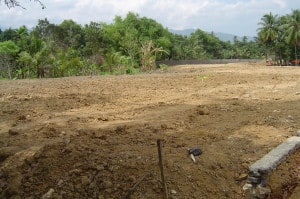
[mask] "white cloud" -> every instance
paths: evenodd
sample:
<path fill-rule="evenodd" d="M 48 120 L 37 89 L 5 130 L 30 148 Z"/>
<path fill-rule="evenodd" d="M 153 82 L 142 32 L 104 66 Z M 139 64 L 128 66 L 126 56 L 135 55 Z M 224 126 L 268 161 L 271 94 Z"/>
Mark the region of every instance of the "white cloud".
<path fill-rule="evenodd" d="M 141 16 L 145 16 L 154 19 L 168 28 L 178 29 L 191 28 L 199 28 L 207 31 L 224 32 L 240 35 L 255 35 L 258 23 L 263 15 L 270 12 L 281 15 L 290 13 L 292 9 L 300 8 L 300 1 L 290 0 L 196 0 L 104 0 L 41 0 L 46 5 L 46 9 L 42 10 L 38 4 L 28 0 L 23 2 L 26 10 L 19 8 L 9 9 L 0 3 L 0 28 L 17 27 L 24 25 L 31 27 L 37 24 L 38 19 L 48 18 L 51 23 L 59 23 L 65 19 L 72 19 L 77 22 L 85 25 L 91 21 L 101 21 L 110 23 L 116 15 L 124 16 L 130 11 L 137 13 Z"/>
<path fill-rule="evenodd" d="M 288 3 L 284 0 L 273 0 L 273 2 L 279 6 L 281 8 L 286 8 L 287 4 Z"/>

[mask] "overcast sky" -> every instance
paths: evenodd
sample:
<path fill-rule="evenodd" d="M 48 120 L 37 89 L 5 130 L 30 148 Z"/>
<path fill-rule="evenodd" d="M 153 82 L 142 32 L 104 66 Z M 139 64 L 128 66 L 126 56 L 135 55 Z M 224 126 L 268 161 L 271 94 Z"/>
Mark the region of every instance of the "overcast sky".
<path fill-rule="evenodd" d="M 138 14 L 142 17 L 145 16 L 153 19 L 170 29 L 200 28 L 205 31 L 209 31 L 229 33 L 241 36 L 256 36 L 257 24 L 263 15 L 270 12 L 274 14 L 283 15 L 291 13 L 291 9 L 300 9 L 300 0 L 50 0 L 40 0 L 46 5 L 46 9 L 42 9 L 39 4 L 29 0 L 18 0 L 27 9 L 15 8 L 9 9 L 4 5 L 3 0 L 0 0 L 0 28 L 3 29 L 11 27 L 16 28 L 25 25 L 30 28 L 36 25 L 38 20 L 46 18 L 52 23 L 59 24 L 65 19 L 72 19 L 76 22 L 82 24 L 88 24 L 90 21 L 111 23 L 116 15 L 125 16 L 130 11 Z"/>

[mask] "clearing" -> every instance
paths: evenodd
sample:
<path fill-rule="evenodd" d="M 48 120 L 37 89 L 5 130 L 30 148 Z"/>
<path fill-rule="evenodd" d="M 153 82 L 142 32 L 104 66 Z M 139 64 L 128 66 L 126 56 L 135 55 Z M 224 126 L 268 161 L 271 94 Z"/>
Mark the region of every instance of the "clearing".
<path fill-rule="evenodd" d="M 163 71 L 156 71 L 150 74 L 110 76 L 75 77 L 52 79 L 40 79 L 7 81 L 3 79 L 0 83 L 0 198 L 72 198 L 91 198 L 104 199 L 124 197 L 129 189 L 146 174 L 150 173 L 132 194 L 130 198 L 162 198 L 156 140 L 161 139 L 163 143 L 163 153 L 166 183 L 171 198 L 195 198 L 199 199 L 230 198 L 244 198 L 242 190 L 248 171 L 248 167 L 283 141 L 292 136 L 300 129 L 300 67 L 288 67 L 264 66 L 264 63 L 236 63 L 234 64 L 199 65 L 185 65 L 170 67 Z M 300 170 L 300 151 L 296 152 L 276 170 L 269 181 L 272 192 L 272 198 L 286 198 L 299 182 Z M 197 162 L 193 163 L 187 152 L 189 147 L 200 147 L 203 153 L 196 157 Z"/>

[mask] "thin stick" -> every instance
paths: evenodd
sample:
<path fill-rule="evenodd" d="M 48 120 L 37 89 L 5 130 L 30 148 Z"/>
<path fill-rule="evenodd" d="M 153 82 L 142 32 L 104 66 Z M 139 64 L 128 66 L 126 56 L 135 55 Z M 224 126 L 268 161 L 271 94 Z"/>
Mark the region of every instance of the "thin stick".
<path fill-rule="evenodd" d="M 158 152 L 159 160 L 159 165 L 161 173 L 161 177 L 163 189 L 164 193 L 163 192 L 164 199 L 168 199 L 168 197 L 167 186 L 166 186 L 164 174 L 162 153 L 161 141 L 159 138 L 157 141 Z"/>
<path fill-rule="evenodd" d="M 126 194 L 122 199 L 129 199 L 131 194 L 132 194 L 139 185 L 146 177 L 150 176 L 150 173 L 146 173 L 142 178 L 137 181 L 133 187 L 128 190 Z"/>

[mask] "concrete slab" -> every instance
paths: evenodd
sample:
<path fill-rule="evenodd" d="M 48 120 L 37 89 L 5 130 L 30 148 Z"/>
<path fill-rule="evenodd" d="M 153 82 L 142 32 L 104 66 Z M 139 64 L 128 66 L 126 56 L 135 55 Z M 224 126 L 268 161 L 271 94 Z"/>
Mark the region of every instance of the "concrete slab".
<path fill-rule="evenodd" d="M 277 167 L 278 164 L 280 164 L 282 160 L 286 158 L 290 153 L 300 147 L 300 137 L 296 136 L 294 136 L 289 138 L 284 142 L 272 150 L 262 158 L 250 166 L 250 172 L 261 173 L 268 173 Z"/>

